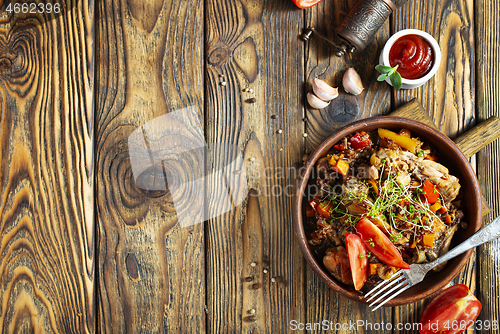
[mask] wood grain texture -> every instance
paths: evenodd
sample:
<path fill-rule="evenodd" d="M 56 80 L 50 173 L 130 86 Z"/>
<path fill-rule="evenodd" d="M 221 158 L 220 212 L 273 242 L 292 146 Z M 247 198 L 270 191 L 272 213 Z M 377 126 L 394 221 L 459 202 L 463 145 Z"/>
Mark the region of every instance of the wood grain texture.
<path fill-rule="evenodd" d="M 500 116 L 500 102 L 498 98 L 500 91 L 500 66 L 499 62 L 500 54 L 500 24 L 498 20 L 498 14 L 500 10 L 500 3 L 493 1 L 481 0 L 475 1 L 476 37 L 476 42 L 477 98 L 477 115 L 479 120 L 485 120 L 492 116 Z M 498 239 L 478 248 L 478 270 L 477 283 L 478 287 L 476 295 L 482 304 L 482 310 L 479 319 L 484 320 L 500 322 L 500 242 Z M 482 221 L 484 225 L 500 214 L 500 197 L 498 196 L 500 188 L 500 173 L 499 168 L 500 144 L 498 140 L 477 153 L 477 174 L 482 189 L 491 207 L 493 212 Z M 495 330 L 489 329 L 480 333 L 495 333 Z"/>
<path fill-rule="evenodd" d="M 94 115 L 93 100 L 94 96 L 93 1 L 64 2 L 68 6 L 60 16 L 25 14 L 12 16 L 2 10 L 0 14 L 0 158 L 0 333 L 93 333 L 95 317 L 94 285 L 95 257 L 94 250 L 95 230 L 93 205 L 94 179 L 93 148 Z"/>
<path fill-rule="evenodd" d="M 190 143 L 203 133 L 203 5 L 202 1 L 117 1 L 98 2 L 98 37 L 100 53 L 98 61 L 97 131 L 96 136 L 97 164 L 97 211 L 100 234 L 99 245 L 99 329 L 103 333 L 205 333 L 204 227 L 200 222 L 199 203 L 175 202 L 173 186 L 168 177 L 172 175 L 180 182 L 176 186 L 189 191 L 185 196 L 204 196 L 203 191 L 190 189 L 182 169 L 174 166 L 176 160 L 180 163 L 183 151 L 192 149 Z M 197 153 L 185 156 L 195 160 L 187 168 L 203 168 L 203 161 L 196 161 Z M 193 111 L 188 120 L 176 119 L 180 111 Z M 182 224 L 181 218 L 189 218 L 196 225 Z M 173 150 L 178 150 L 177 160 L 167 157 Z"/>
<path fill-rule="evenodd" d="M 500 119 L 496 116 L 491 116 L 491 117 L 475 126 L 471 130 L 455 139 L 455 143 L 460 147 L 465 156 L 470 157 L 478 152 L 482 149 L 487 146 L 500 137 Z"/>
<path fill-rule="evenodd" d="M 302 24 L 302 11 L 296 8 L 291 1 L 239 0 L 206 0 L 207 31 L 206 36 L 207 59 L 206 88 L 207 138 L 208 142 L 222 142 L 240 147 L 245 163 L 240 167 L 246 172 L 249 195 L 243 203 L 225 214 L 209 221 L 207 235 L 207 281 L 208 331 L 212 333 L 288 333 L 291 320 L 303 321 L 305 312 L 303 288 L 304 280 L 304 260 L 294 236 L 291 216 L 292 198 L 298 173 L 295 164 L 301 161 L 303 150 L 303 108 L 301 99 L 303 70 L 303 44 L 298 38 Z M 223 167 L 219 158 L 214 164 L 215 170 Z M 216 207 L 220 205 L 215 199 L 210 205 Z"/>
<path fill-rule="evenodd" d="M 395 111 L 390 114 L 392 116 L 403 117 L 411 119 L 416 120 L 434 128 L 437 129 L 437 126 L 427 112 L 423 108 L 420 102 L 416 99 L 412 99 L 412 100 L 396 109 Z"/>
<path fill-rule="evenodd" d="M 441 63 L 438 71 L 432 79 L 424 85 L 416 89 L 410 90 L 398 90 L 395 95 L 395 106 L 399 105 L 414 98 L 418 99 L 429 113 L 441 131 L 453 139 L 474 124 L 475 93 L 474 58 L 474 18 L 474 2 L 470 0 L 439 1 L 425 2 L 414 0 L 410 0 L 395 12 L 391 31 L 395 32 L 410 28 L 426 31 L 434 37 L 440 46 L 442 55 Z"/>
<path fill-rule="evenodd" d="M 306 48 L 306 66 L 304 95 L 311 90 L 311 82 L 316 76 L 334 87 L 339 87 L 339 95 L 325 110 L 315 110 L 306 104 L 306 110 L 307 120 L 306 129 L 308 136 L 306 142 L 306 149 L 309 153 L 338 128 L 354 120 L 385 114 L 389 112 L 391 104 L 391 89 L 386 83 L 376 81 L 378 74 L 374 69 L 383 45 L 389 34 L 389 24 L 388 21 L 377 34 L 373 42 L 365 49 L 341 58 L 335 57 L 333 48 L 320 39 L 312 37 Z M 319 322 L 326 319 L 334 323 L 347 324 L 354 319 L 363 319 L 371 323 L 391 322 L 391 310 L 386 308 L 372 313 L 366 305 L 362 305 L 342 297 L 327 287 L 308 267 L 306 298 L 308 304 L 306 322 Z M 332 40 L 335 38 L 334 29 L 357 1 L 324 1 L 310 9 L 306 10 L 306 26 L 313 26 L 319 33 Z M 361 76 L 365 90 L 358 96 L 353 96 L 345 92 L 342 87 L 342 78 L 344 73 L 349 67 L 353 67 Z M 372 329 L 366 333 L 390 333 L 390 330 L 378 332 Z M 352 329 L 346 328 L 337 333 L 350 333 Z M 321 329 L 317 328 L 310 333 L 320 333 Z"/>
<path fill-rule="evenodd" d="M 413 0 L 409 0 L 406 4 L 395 12 L 391 31 L 396 32 L 403 29 L 412 28 L 426 31 L 436 39 L 440 46 L 442 54 L 442 59 L 439 70 L 431 80 L 421 87 L 411 90 L 401 90 L 395 92 L 395 105 L 399 105 L 414 98 L 419 100 L 442 132 L 453 138 L 470 128 L 475 122 L 475 109 L 474 40 L 474 5 L 472 0 L 460 0 L 425 2 Z M 417 321 L 427 300 L 414 305 L 404 306 L 393 308 L 394 323 L 412 323 Z M 475 255 L 471 259 L 461 273 L 454 281 L 463 283 L 474 289 L 475 285 Z M 411 329 L 400 333 L 414 333 Z"/>
<path fill-rule="evenodd" d="M 389 23 L 387 22 L 375 36 L 374 40 L 364 50 L 355 52 L 341 58 L 335 56 L 333 47 L 321 39 L 313 36 L 307 44 L 306 49 L 306 68 L 304 90 L 304 100 L 307 112 L 307 131 L 308 137 L 306 143 L 307 152 L 309 153 L 331 134 L 334 130 L 355 120 L 388 113 L 390 109 L 391 101 L 390 97 L 391 91 L 387 84 L 376 81 L 378 73 L 373 67 L 378 64 L 378 57 L 385 41 L 389 35 Z M 336 40 L 334 29 L 349 11 L 356 1 L 352 0 L 344 1 L 325 1 L 305 11 L 307 27 L 312 26 L 319 33 L 331 40 Z M 339 96 L 331 102 L 329 106 L 322 110 L 312 109 L 307 103 L 305 97 L 307 93 L 312 90 L 311 83 L 315 77 L 322 79 L 332 86 L 339 88 Z M 344 73 L 349 67 L 353 67 L 360 74 L 365 90 L 358 96 L 351 95 L 342 88 L 342 80 Z"/>

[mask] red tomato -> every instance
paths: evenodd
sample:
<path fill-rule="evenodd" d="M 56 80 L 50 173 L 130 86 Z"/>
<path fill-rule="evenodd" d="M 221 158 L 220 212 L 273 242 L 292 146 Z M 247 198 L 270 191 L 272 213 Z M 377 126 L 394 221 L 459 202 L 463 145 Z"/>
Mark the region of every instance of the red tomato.
<path fill-rule="evenodd" d="M 331 218 L 333 210 L 333 206 L 331 202 L 321 202 L 321 199 L 317 198 L 313 198 L 309 203 L 312 208 L 320 215 L 326 218 Z"/>
<path fill-rule="evenodd" d="M 366 135 L 362 137 L 360 134 L 361 133 L 357 133 L 352 137 L 351 137 L 349 141 L 353 149 L 360 149 L 368 146 L 371 145 L 371 142 L 367 136 L 368 135 Z"/>
<path fill-rule="evenodd" d="M 378 259 L 384 263 L 397 268 L 409 269 L 409 265 L 403 261 L 401 254 L 387 236 L 375 225 L 366 217 L 360 220 L 357 225 L 356 230 L 368 250 Z"/>
<path fill-rule="evenodd" d="M 308 8 L 313 6 L 322 1 L 323 0 L 293 0 L 294 3 L 300 8 Z"/>
<path fill-rule="evenodd" d="M 439 192 L 436 187 L 432 182 L 427 179 L 425 179 L 423 187 L 423 190 L 425 197 L 429 203 L 435 203 L 439 198 Z"/>
<path fill-rule="evenodd" d="M 419 321 L 422 325 L 422 329 L 419 330 L 420 334 L 455 334 L 463 332 L 467 328 L 473 325 L 481 310 L 481 303 L 465 285 L 459 284 L 450 287 L 442 291 L 431 300 L 426 306 L 421 316 Z"/>
<path fill-rule="evenodd" d="M 345 236 L 346 248 L 347 250 L 352 277 L 355 289 L 360 290 L 365 283 L 368 277 L 368 260 L 366 248 L 362 241 L 360 237 L 354 234 L 348 234 Z"/>

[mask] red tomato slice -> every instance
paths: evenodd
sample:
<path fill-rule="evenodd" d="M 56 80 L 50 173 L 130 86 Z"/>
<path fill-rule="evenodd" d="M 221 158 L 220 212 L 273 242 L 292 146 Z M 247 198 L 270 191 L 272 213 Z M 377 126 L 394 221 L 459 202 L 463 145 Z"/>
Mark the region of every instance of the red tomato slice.
<path fill-rule="evenodd" d="M 368 277 L 368 260 L 366 248 L 360 237 L 354 234 L 347 234 L 345 237 L 346 247 L 350 265 L 353 282 L 356 290 L 360 290 L 365 283 Z"/>
<path fill-rule="evenodd" d="M 481 303 L 465 285 L 459 284 L 450 287 L 444 290 L 434 297 L 426 306 L 419 320 L 423 328 L 419 330 L 420 334 L 457 334 L 463 332 L 467 328 L 473 325 L 481 310 Z"/>
<path fill-rule="evenodd" d="M 371 145 L 371 141 L 367 138 L 363 138 L 360 134 L 361 133 L 357 133 L 352 137 L 351 137 L 349 141 L 353 149 L 360 149 Z"/>
<path fill-rule="evenodd" d="M 300 8 L 308 8 L 313 6 L 322 1 L 323 0 L 293 0 L 294 3 Z"/>
<path fill-rule="evenodd" d="M 427 179 L 424 180 L 423 190 L 426 200 L 427 198 L 428 203 L 435 203 L 439 198 L 439 192 L 436 187 L 432 182 Z"/>
<path fill-rule="evenodd" d="M 368 250 L 377 258 L 384 263 L 397 268 L 409 269 L 409 265 L 403 261 L 401 253 L 398 250 L 386 235 L 366 217 L 360 220 L 357 225 L 356 230 Z"/>

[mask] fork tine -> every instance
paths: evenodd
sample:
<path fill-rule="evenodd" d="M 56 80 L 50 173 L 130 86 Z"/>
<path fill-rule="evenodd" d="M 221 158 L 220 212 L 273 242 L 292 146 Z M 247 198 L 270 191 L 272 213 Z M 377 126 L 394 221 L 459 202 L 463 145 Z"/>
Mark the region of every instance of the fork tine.
<path fill-rule="evenodd" d="M 389 295 L 394 291 L 402 287 L 406 284 L 409 283 L 404 276 L 403 279 L 398 281 L 399 284 L 398 284 L 388 291 L 386 292 L 376 300 L 372 302 L 369 306 L 370 307 L 371 307 L 379 302 Z"/>
<path fill-rule="evenodd" d="M 398 279 L 400 279 L 402 275 L 402 271 L 398 271 L 400 272 L 395 273 L 392 277 L 387 280 L 385 280 L 380 283 L 366 294 L 365 293 L 365 298 L 372 293 L 376 291 L 376 293 L 366 300 L 368 302 L 381 293 L 392 286 L 392 285 L 396 284 Z"/>
<path fill-rule="evenodd" d="M 377 310 L 379 308 L 384 305 L 384 304 L 392 299 L 412 286 L 411 284 L 408 284 L 388 298 L 371 310 L 373 311 Z"/>

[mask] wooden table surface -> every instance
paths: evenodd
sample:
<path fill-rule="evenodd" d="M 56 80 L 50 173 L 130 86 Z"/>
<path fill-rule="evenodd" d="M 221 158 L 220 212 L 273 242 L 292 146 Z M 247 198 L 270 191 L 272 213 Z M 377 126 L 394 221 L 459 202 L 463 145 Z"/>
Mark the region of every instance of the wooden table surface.
<path fill-rule="evenodd" d="M 500 115 L 500 43 L 499 2 L 495 0 L 411 0 L 391 16 L 366 50 L 338 59 L 328 45 L 315 38 L 304 44 L 298 37 L 304 27 L 312 26 L 331 39 L 336 26 L 355 0 L 326 0 L 311 9 L 300 10 L 289 0 L 66 0 L 60 15 L 0 13 L 0 333 L 290 333 L 292 320 L 303 324 L 326 320 L 343 325 L 361 318 L 371 323 L 416 324 L 425 302 L 371 312 L 366 306 L 349 301 L 326 287 L 307 266 L 294 235 L 291 213 L 293 197 L 271 191 L 293 189 L 303 157 L 337 128 L 354 119 L 386 114 L 413 98 L 418 98 L 441 130 L 452 138 L 492 115 Z M 135 183 L 129 141 L 133 132 L 154 124 L 163 115 L 188 107 L 197 117 L 207 143 L 228 143 L 241 149 L 249 194 L 238 206 L 221 215 L 193 225 L 180 224 L 176 209 L 195 216 L 199 207 L 186 203 L 176 207 L 167 191 L 145 191 Z M 374 68 L 384 42 L 391 34 L 407 27 L 428 31 L 439 42 L 443 55 L 439 71 L 429 83 L 415 90 L 395 91 L 385 83 L 377 83 Z M 455 282 L 468 285 L 482 303 L 481 321 L 500 321 L 500 240 L 479 248 Z M 311 110 L 304 102 L 314 76 L 340 87 L 343 72 L 352 65 L 361 75 L 366 90 L 358 97 L 342 94 L 327 111 Z M 493 211 L 484 222 L 500 214 L 500 143 L 496 141 L 472 158 L 485 197 Z M 307 333 L 354 333 L 346 326 L 338 331 L 311 330 Z M 394 330 L 367 330 L 360 328 L 359 333 L 398 333 Z M 223 211 L 216 197 L 210 196 L 208 205 Z M 210 164 L 215 171 L 224 167 L 217 156 Z"/>

